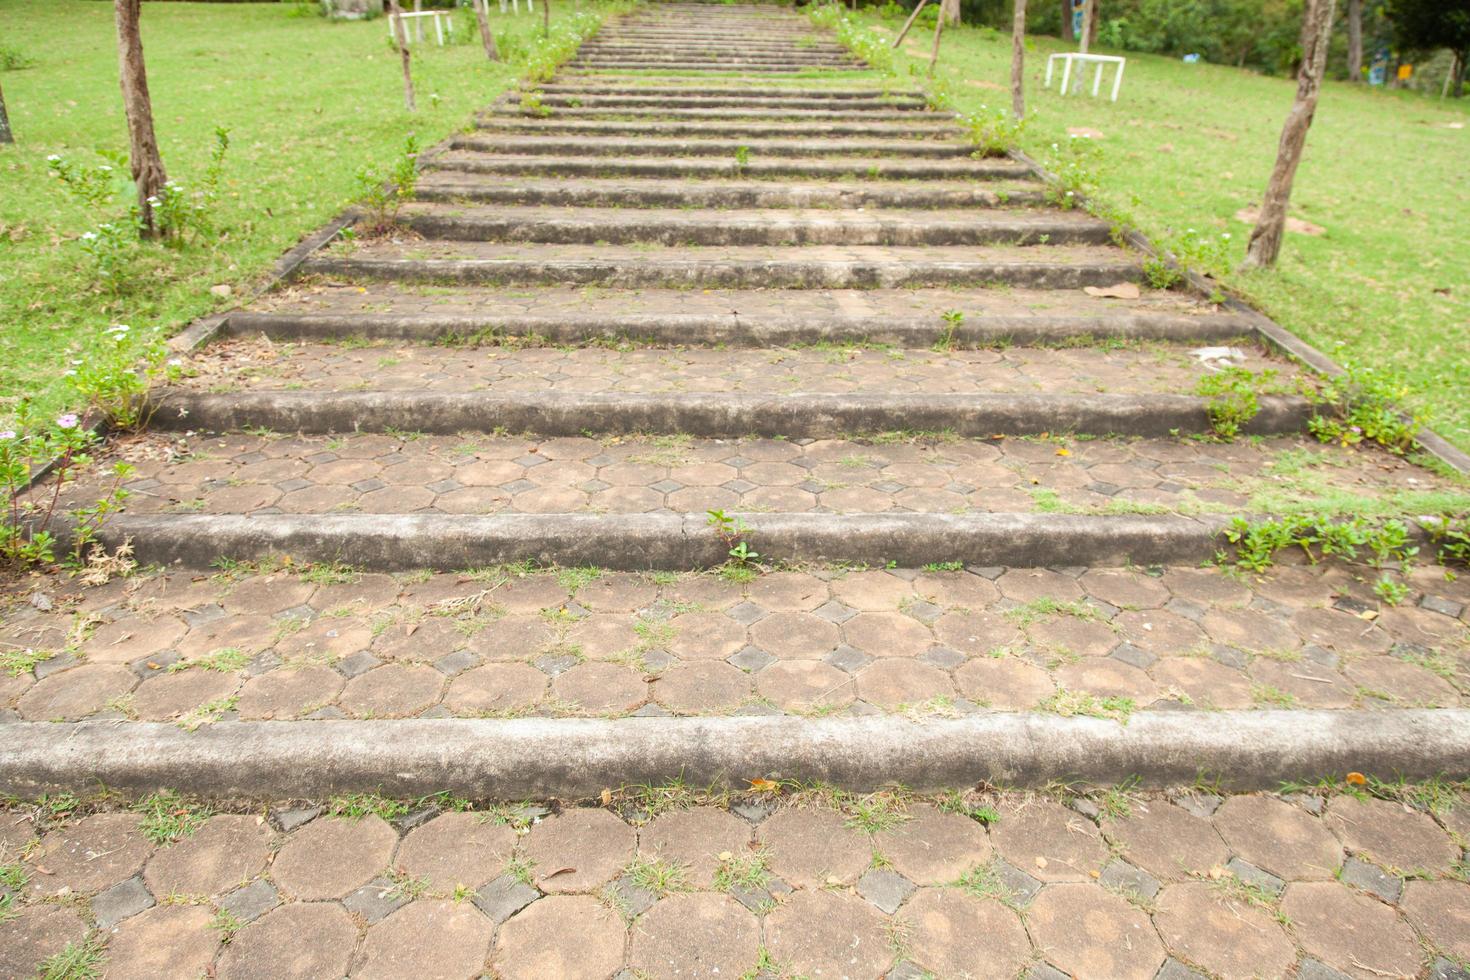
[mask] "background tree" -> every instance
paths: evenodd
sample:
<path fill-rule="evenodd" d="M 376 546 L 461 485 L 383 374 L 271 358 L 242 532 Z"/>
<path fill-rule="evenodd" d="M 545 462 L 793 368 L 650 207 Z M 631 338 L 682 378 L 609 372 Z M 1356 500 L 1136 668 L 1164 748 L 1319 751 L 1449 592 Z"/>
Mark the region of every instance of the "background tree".
<path fill-rule="evenodd" d="M 1457 99 L 1463 94 L 1468 58 L 1470 58 L 1470 0 L 1390 0 L 1387 13 L 1392 23 L 1395 38 L 1402 47 L 1423 51 L 1439 48 L 1450 48 L 1454 58 L 1450 79 L 1450 88 Z"/>
<path fill-rule="evenodd" d="M 1014 0 L 1012 39 L 1011 83 L 1013 116 L 1019 123 L 1024 117 L 1024 93 L 1023 89 L 1024 45 L 1026 17 L 1026 0 Z"/>
<path fill-rule="evenodd" d="M 472 0 L 483 45 L 488 59 L 493 62 L 500 60 L 488 17 L 488 0 Z"/>
<path fill-rule="evenodd" d="M 960 0 L 941 0 L 939 13 L 940 17 L 946 25 L 955 25 L 959 23 L 961 19 L 961 5 Z"/>
<path fill-rule="evenodd" d="M 1301 43 L 1302 56 L 1296 97 L 1282 130 L 1276 163 L 1270 178 L 1257 222 L 1251 234 L 1242 268 L 1268 267 L 1274 264 L 1279 256 L 1292 186 L 1316 107 L 1325 68 L 1333 21 L 1334 0 L 1308 0 L 1303 16 Z"/>
<path fill-rule="evenodd" d="M 130 141 L 130 169 L 138 196 L 141 233 L 146 237 L 157 237 L 160 231 L 156 221 L 153 202 L 160 198 L 167 180 L 156 137 L 143 53 L 139 21 L 141 0 L 114 0 L 120 67 L 120 80 Z"/>
<path fill-rule="evenodd" d="M 0 89 L 0 143 L 14 143 L 4 99 L 3 89 Z"/>
<path fill-rule="evenodd" d="M 1362 0 L 1347 0 L 1347 27 L 1348 41 L 1347 64 L 1348 81 L 1356 83 L 1362 81 L 1363 46 L 1362 17 Z"/>

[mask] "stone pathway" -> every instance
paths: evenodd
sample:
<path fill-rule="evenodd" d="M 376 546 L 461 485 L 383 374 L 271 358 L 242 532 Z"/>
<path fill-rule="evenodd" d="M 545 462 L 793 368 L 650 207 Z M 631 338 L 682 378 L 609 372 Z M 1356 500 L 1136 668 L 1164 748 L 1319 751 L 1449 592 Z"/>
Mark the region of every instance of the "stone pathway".
<path fill-rule="evenodd" d="M 1140 256 L 1113 246 L 1101 221 L 1046 206 L 1045 187 L 1010 158 L 976 158 L 953 118 L 861 64 L 795 12 L 772 7 L 655 3 L 606 25 L 554 82 L 501 99 L 436 154 L 394 231 L 313 252 L 294 281 L 231 317 L 215 342 L 187 356 L 145 434 L 113 440 L 99 456 L 137 468 L 106 540 L 130 543 L 144 568 L 101 585 L 37 574 L 5 596 L 0 648 L 0 732 L 75 736 L 77 745 L 241 746 L 285 727 L 319 733 L 398 718 L 543 719 L 554 734 L 755 714 L 815 732 L 826 716 L 886 715 L 898 727 L 1001 712 L 1118 730 L 1135 714 L 1320 709 L 1350 735 L 1403 708 L 1460 709 L 1470 692 L 1470 581 L 1424 555 L 1386 590 L 1374 565 L 1288 556 L 1263 575 L 1210 564 L 1228 517 L 1345 498 L 1387 515 L 1460 491 L 1463 480 L 1378 451 L 1321 445 L 1304 434 L 1311 380 L 1254 339 L 1256 320 L 1175 290 L 1116 300 L 1083 289 L 1143 281 Z M 697 799 L 685 789 L 616 790 L 639 779 L 598 772 L 610 789 L 603 807 L 350 799 L 266 806 L 153 799 L 151 813 L 58 795 L 0 812 L 0 974 L 246 977 L 1036 977 L 1465 978 L 1470 930 L 1466 803 L 1457 785 L 1225 798 L 1206 791 L 856 796 L 758 781 L 759 795 Z M 1212 441 L 1198 347 L 1224 345 L 1248 368 L 1278 372 L 1247 437 Z M 730 548 L 705 523 L 709 509 L 739 514 L 762 561 L 713 570 Z M 69 504 L 96 499 L 95 475 L 62 489 Z M 188 793 L 188 767 L 157 782 Z"/>
<path fill-rule="evenodd" d="M 610 808 L 512 805 L 481 809 L 443 798 L 408 804 L 359 797 L 211 815 L 176 799 L 158 802 L 160 816 L 125 811 L 65 812 L 66 802 L 0 813 L 0 975 L 24 977 L 69 958 L 113 977 L 309 978 L 351 976 L 588 980 L 679 977 L 1096 978 L 1464 978 L 1470 957 L 1470 884 L 1466 884 L 1470 799 L 1440 786 L 1400 788 L 1393 799 L 1316 794 L 1220 796 L 1200 790 L 1153 796 L 1120 789 L 1090 796 L 969 793 L 928 800 L 894 793 L 860 797 L 819 790 L 703 802 L 679 786 L 618 797 Z"/>

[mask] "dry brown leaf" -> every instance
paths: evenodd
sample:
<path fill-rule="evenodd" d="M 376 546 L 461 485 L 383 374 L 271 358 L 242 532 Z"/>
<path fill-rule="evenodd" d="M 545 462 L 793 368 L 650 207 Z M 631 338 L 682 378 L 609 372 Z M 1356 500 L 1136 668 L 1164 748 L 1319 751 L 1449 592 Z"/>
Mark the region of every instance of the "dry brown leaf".
<path fill-rule="evenodd" d="M 1100 298 L 1139 299 L 1141 295 L 1141 291 L 1135 283 L 1123 282 L 1111 286 L 1101 287 L 1084 287 L 1083 291 L 1088 295 Z"/>

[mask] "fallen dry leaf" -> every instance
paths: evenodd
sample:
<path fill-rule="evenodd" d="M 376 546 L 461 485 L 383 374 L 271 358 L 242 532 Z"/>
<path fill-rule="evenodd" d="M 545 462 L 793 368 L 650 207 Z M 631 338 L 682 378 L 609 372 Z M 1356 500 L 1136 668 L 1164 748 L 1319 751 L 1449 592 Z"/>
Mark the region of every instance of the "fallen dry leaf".
<path fill-rule="evenodd" d="M 1101 298 L 1138 299 L 1142 295 L 1139 288 L 1135 283 L 1123 282 L 1111 286 L 1099 287 L 1087 286 L 1083 290 L 1087 295 Z"/>

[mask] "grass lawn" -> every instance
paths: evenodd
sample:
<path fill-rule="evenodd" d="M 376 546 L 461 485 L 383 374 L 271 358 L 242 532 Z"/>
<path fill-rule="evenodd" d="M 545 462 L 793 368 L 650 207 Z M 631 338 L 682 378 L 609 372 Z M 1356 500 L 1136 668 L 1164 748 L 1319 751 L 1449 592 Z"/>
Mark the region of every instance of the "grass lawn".
<path fill-rule="evenodd" d="M 1401 370 L 1412 390 L 1409 401 L 1430 411 L 1430 424 L 1461 448 L 1470 449 L 1470 99 L 1445 101 L 1334 82 L 1325 86 L 1295 185 L 1292 214 L 1327 229 L 1320 237 L 1289 233 L 1276 269 L 1244 275 L 1229 270 L 1243 257 L 1250 227 L 1232 216 L 1260 200 L 1271 168 L 1282 123 L 1294 95 L 1295 79 L 1263 77 L 1236 69 L 1126 52 L 1128 62 L 1120 101 L 1062 96 L 1041 88 L 1047 53 L 1070 49 L 1052 37 L 1029 37 L 1026 74 L 1028 119 L 1022 146 L 1043 161 L 1052 142 L 1066 139 L 1069 126 L 1102 132 L 1097 177 L 1103 199 L 1130 216 L 1134 225 L 1156 240 L 1187 229 L 1231 235 L 1224 281 L 1274 319 L 1340 361 Z M 946 30 L 936 79 L 962 113 L 1009 105 L 1010 36 L 963 26 Z M 896 55 L 894 69 L 903 77 L 924 75 L 932 32 L 916 28 Z M 902 23 L 865 11 L 864 22 L 891 37 Z"/>
<path fill-rule="evenodd" d="M 297 239 L 323 223 L 355 196 L 357 170 L 365 164 L 387 165 L 413 131 L 425 148 L 470 121 L 472 110 L 489 102 L 519 76 L 532 34 L 540 31 L 541 15 L 501 15 L 492 3 L 492 24 L 510 61 L 488 63 L 466 10 L 455 14 L 460 43 L 440 48 L 428 42 L 414 60 L 419 111 L 405 112 L 398 55 L 388 44 L 386 21 L 333 23 L 316 16 L 293 16 L 291 4 L 147 3 L 142 16 L 145 53 L 162 156 L 171 179 L 196 187 L 209 162 L 216 125 L 230 129 L 230 142 L 215 220 L 220 233 L 176 251 L 148 245 L 137 258 L 140 273 L 127 291 L 114 295 L 98 284 L 94 262 L 80 250 L 79 236 L 122 213 L 132 193 L 124 171 L 117 181 L 117 203 L 97 211 L 77 202 L 47 170 L 50 153 L 91 166 L 107 162 L 95 151 L 127 151 L 111 4 L 94 0 L 0 0 L 6 43 L 35 63 L 0 75 L 16 144 L 0 147 L 0 415 L 24 395 L 54 409 L 71 394 L 59 377 L 70 359 L 84 357 L 111 323 L 129 323 L 135 336 L 156 327 L 172 330 L 213 309 L 233 305 Z M 551 16 L 563 21 L 579 10 L 607 10 L 607 3 L 557 0 Z M 210 286 L 232 285 L 234 298 L 211 296 Z"/>

